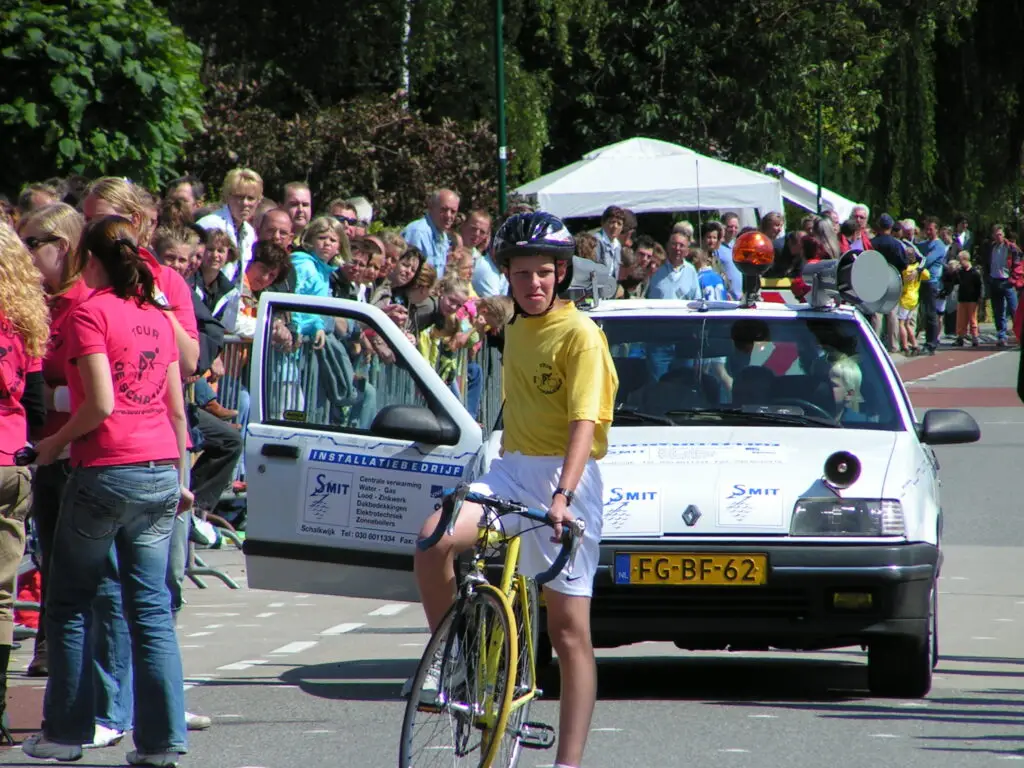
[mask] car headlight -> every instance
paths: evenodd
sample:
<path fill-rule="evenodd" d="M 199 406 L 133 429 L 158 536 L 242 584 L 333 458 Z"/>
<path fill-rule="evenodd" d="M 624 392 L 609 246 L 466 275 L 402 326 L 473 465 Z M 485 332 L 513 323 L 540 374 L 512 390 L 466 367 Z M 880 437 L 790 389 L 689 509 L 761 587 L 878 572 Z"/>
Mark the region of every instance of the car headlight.
<path fill-rule="evenodd" d="M 900 502 L 892 500 L 851 499 L 837 498 L 807 498 L 799 500 L 795 506 L 791 524 L 790 535 L 797 536 L 905 536 L 904 516 Z"/>

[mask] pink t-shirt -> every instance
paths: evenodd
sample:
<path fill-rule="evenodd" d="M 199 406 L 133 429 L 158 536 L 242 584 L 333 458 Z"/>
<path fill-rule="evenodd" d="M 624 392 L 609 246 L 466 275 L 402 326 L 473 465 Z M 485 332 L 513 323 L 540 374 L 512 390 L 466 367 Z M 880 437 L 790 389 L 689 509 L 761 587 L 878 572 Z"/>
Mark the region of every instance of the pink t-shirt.
<path fill-rule="evenodd" d="M 71 462 L 73 466 L 111 466 L 179 458 L 177 443 L 165 401 L 168 366 L 179 359 L 171 322 L 164 312 L 149 305 L 139 307 L 135 302 L 118 298 L 107 288 L 96 292 L 71 312 L 66 321 L 67 335 L 67 358 L 66 375 L 71 394 L 72 412 L 79 408 L 85 396 L 76 359 L 89 354 L 102 353 L 108 357 L 114 390 L 114 411 L 100 426 L 71 444 Z"/>
<path fill-rule="evenodd" d="M 179 273 L 160 264 L 151 252 L 144 248 L 140 248 L 139 253 L 143 260 L 149 267 L 154 277 L 155 283 L 159 292 L 157 298 L 159 302 L 161 293 L 177 320 L 191 340 L 199 340 L 198 325 L 192 302 L 192 291 Z M 193 371 L 183 372 L 184 376 L 192 375 Z"/>
<path fill-rule="evenodd" d="M 27 374 L 40 372 L 41 368 L 41 360 L 27 355 L 22 337 L 13 328 L 4 316 L 0 312 L 0 466 L 13 466 L 15 462 L 13 454 L 26 445 L 27 435 L 27 423 L 25 410 L 21 402 Z"/>
<path fill-rule="evenodd" d="M 62 294 L 51 298 L 50 303 L 51 318 L 49 343 L 42 365 L 42 371 L 46 385 L 52 388 L 66 385 L 67 350 L 65 328 L 67 319 L 72 310 L 93 293 L 80 277 L 69 289 Z M 47 414 L 46 422 L 41 433 L 43 437 L 55 434 L 71 418 L 69 413 L 50 410 Z"/>

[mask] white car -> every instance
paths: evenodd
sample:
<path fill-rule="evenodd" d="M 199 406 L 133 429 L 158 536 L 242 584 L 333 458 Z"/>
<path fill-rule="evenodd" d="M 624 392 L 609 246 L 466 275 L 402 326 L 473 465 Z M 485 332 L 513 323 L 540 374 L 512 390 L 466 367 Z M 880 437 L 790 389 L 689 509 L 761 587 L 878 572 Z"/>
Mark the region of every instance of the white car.
<path fill-rule="evenodd" d="M 866 645 L 870 687 L 877 695 L 922 696 L 928 692 L 937 648 L 937 589 L 942 521 L 935 445 L 978 440 L 978 425 L 964 411 L 930 410 L 919 423 L 895 367 L 862 315 L 853 308 L 632 300 L 603 302 L 590 311 L 607 336 L 620 380 L 616 416 L 602 468 L 605 484 L 604 529 L 592 611 L 594 641 L 601 647 L 651 640 L 672 641 L 682 649 L 822 649 Z M 272 293 L 262 297 L 253 354 L 252 411 L 247 437 L 248 519 L 245 550 L 251 587 L 408 601 L 418 600 L 411 570 L 416 535 L 444 489 L 481 475 L 498 451 L 500 429 L 484 438 L 480 427 L 397 327 L 373 305 Z M 267 331 L 274 316 L 284 316 L 296 331 L 312 320 L 328 326 L 343 317 L 350 362 L 341 361 L 342 343 L 326 353 L 276 350 Z M 359 353 L 362 330 L 386 342 L 395 362 Z"/>

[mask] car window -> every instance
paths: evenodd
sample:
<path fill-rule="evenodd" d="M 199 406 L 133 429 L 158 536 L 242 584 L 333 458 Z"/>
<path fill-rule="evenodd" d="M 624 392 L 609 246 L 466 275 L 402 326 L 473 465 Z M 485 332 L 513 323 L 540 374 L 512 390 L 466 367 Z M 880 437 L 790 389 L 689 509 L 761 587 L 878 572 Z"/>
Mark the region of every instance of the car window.
<path fill-rule="evenodd" d="M 296 312 L 280 309 L 273 313 L 270 327 L 280 329 L 282 325 L 287 331 L 275 330 L 267 347 L 263 364 L 264 385 L 263 390 L 265 422 L 301 423 L 313 428 L 352 431 L 369 431 L 376 415 L 384 406 L 395 405 L 429 406 L 419 384 L 388 342 L 373 326 L 355 318 L 329 313 Z M 323 330 L 323 346 L 318 348 L 317 333 Z"/>
<path fill-rule="evenodd" d="M 903 430 L 897 405 L 882 368 L 860 325 L 848 317 L 795 317 L 773 318 L 744 317 L 739 313 L 730 317 L 603 318 L 601 324 L 608 339 L 620 381 L 617 403 L 621 408 L 657 415 L 688 409 L 740 408 L 773 409 L 832 419 L 845 428 Z"/>

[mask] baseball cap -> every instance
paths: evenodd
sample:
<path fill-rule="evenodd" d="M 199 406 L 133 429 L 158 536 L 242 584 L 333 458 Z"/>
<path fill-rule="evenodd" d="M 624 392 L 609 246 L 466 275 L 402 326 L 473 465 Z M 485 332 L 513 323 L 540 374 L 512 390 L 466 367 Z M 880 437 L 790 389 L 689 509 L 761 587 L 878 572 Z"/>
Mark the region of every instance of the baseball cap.
<path fill-rule="evenodd" d="M 894 227 L 895 223 L 893 218 L 887 213 L 884 213 L 879 216 L 879 224 L 880 228 L 885 229 L 890 229 Z"/>

